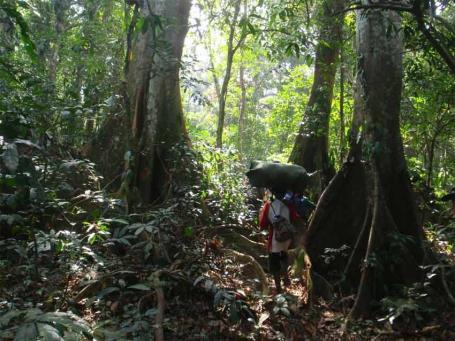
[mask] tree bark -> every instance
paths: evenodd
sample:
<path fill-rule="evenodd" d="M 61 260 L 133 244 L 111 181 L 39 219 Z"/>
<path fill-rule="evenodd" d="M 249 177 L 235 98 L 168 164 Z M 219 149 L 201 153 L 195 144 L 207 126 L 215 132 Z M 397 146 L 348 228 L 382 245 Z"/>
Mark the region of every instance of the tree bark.
<path fill-rule="evenodd" d="M 57 74 L 57 70 L 59 62 L 60 49 L 62 44 L 62 36 L 66 30 L 67 20 L 67 13 L 71 5 L 70 1 L 66 0 L 58 0 L 53 3 L 53 9 L 55 17 L 55 34 L 56 36 L 53 49 L 49 49 L 48 62 L 48 77 L 51 83 L 55 85 L 56 78 Z"/>
<path fill-rule="evenodd" d="M 234 11 L 232 19 L 229 24 L 229 33 L 227 45 L 227 50 L 226 67 L 224 76 L 220 91 L 219 101 L 218 118 L 216 138 L 216 148 L 222 148 L 223 143 L 222 139 L 223 139 L 224 122 L 226 113 L 226 105 L 228 89 L 229 84 L 231 76 L 234 56 L 238 49 L 241 45 L 245 37 L 243 35 L 236 44 L 234 40 L 239 18 L 240 10 L 241 0 L 237 0 L 234 5 Z"/>
<path fill-rule="evenodd" d="M 428 158 L 427 171 L 427 175 L 426 184 L 428 188 L 430 188 L 432 183 L 433 170 L 434 156 L 435 149 L 436 145 L 437 134 L 436 134 L 431 138 L 431 142 L 428 148 Z"/>
<path fill-rule="evenodd" d="M 239 153 L 241 158 L 243 158 L 243 154 L 244 150 L 243 145 L 243 138 L 245 126 L 247 101 L 246 98 L 246 87 L 244 74 L 245 72 L 245 67 L 241 63 L 239 73 L 239 80 L 241 92 L 240 108 L 239 113 L 238 129 L 238 133 Z"/>
<path fill-rule="evenodd" d="M 212 45 L 211 33 L 210 29 L 207 33 L 209 41 L 206 45 L 206 48 L 209 54 L 210 71 L 211 73 L 218 101 L 220 100 L 221 94 L 220 86 L 218 77 L 216 73 L 215 63 L 214 61 L 215 59 L 213 54 Z"/>
<path fill-rule="evenodd" d="M 12 52 L 16 44 L 14 25 L 11 19 L 6 12 L 0 9 L 0 57 L 6 56 L 6 54 Z M 11 7 L 15 6 L 14 2 L 10 0 L 4 0 L 4 6 Z"/>
<path fill-rule="evenodd" d="M 346 264 L 350 262 L 346 276 L 346 282 L 352 289 L 359 285 L 357 298 L 351 317 L 356 318 L 367 314 L 371 300 L 385 295 L 387 288 L 394 284 L 408 284 L 420 279 L 421 272 L 418 266 L 423 257 L 421 241 L 423 234 L 417 220 L 417 212 L 410 184 L 400 131 L 399 119 L 402 81 L 402 40 L 400 28 L 400 18 L 396 12 L 375 10 L 359 11 L 357 18 L 357 48 L 358 60 L 356 106 L 352 129 L 351 146 L 347 160 L 320 198 L 309 228 L 306 245 L 316 272 L 339 279 Z M 327 248 L 339 249 L 345 244 L 352 256 L 338 254 L 332 262 L 327 264 L 321 257 Z"/>
<path fill-rule="evenodd" d="M 293 149 L 290 156 L 289 161 L 302 166 L 311 172 L 321 169 L 322 173 L 318 188 L 313 189 L 319 194 L 334 175 L 334 168 L 329 158 L 329 124 L 336 70 L 336 65 L 341 43 L 341 36 L 343 24 L 343 17 L 344 0 L 330 0 L 323 3 L 319 20 L 319 41 L 317 46 L 312 89 Z"/>
<path fill-rule="evenodd" d="M 155 0 L 141 2 L 138 6 L 140 20 L 147 26 L 140 31 L 132 44 L 126 74 L 128 102 L 131 115 L 131 129 L 130 133 L 132 146 L 135 153 L 134 184 L 139 190 L 143 201 L 147 203 L 156 200 L 164 199 L 170 180 L 169 166 L 167 162 L 170 148 L 183 139 L 188 140 L 184 122 L 179 82 L 179 68 L 185 36 L 188 30 L 188 17 L 191 4 L 191 0 Z"/>
<path fill-rule="evenodd" d="M 344 105 L 345 99 L 344 95 L 345 77 L 344 61 L 343 50 L 343 46 L 340 49 L 340 96 L 339 105 L 340 127 L 340 137 L 339 135 L 340 150 L 339 161 L 341 165 L 344 159 L 345 153 L 345 120 Z"/>

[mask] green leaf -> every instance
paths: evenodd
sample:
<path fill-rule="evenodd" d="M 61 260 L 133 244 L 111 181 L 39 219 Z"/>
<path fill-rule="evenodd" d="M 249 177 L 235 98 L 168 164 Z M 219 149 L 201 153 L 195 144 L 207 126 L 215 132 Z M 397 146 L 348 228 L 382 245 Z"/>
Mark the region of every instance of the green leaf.
<path fill-rule="evenodd" d="M 151 287 L 145 284 L 142 284 L 138 283 L 140 284 L 136 284 L 134 285 L 128 286 L 128 289 L 133 289 L 145 291 L 150 291 L 151 289 Z"/>
<path fill-rule="evenodd" d="M 157 312 L 158 314 L 158 309 L 156 308 L 150 308 L 152 309 L 148 309 L 144 314 L 144 316 L 151 318 L 155 316 L 156 316 Z"/>
<path fill-rule="evenodd" d="M 88 324 L 81 318 L 74 314 L 70 312 L 50 312 L 42 315 L 37 319 L 39 322 L 43 322 L 50 323 L 58 328 L 62 332 L 66 330 L 79 335 L 82 335 L 89 339 L 93 339 L 91 336 L 92 332 Z M 64 339 L 70 339 L 69 337 Z M 74 337 L 71 339 L 75 339 Z"/>
<path fill-rule="evenodd" d="M 16 341 L 33 340 L 37 340 L 39 337 L 38 330 L 35 323 L 27 323 L 21 326 L 20 326 L 14 340 Z"/>
<path fill-rule="evenodd" d="M 102 219 L 103 222 L 110 223 L 117 223 L 123 225 L 128 225 L 129 223 L 128 221 L 124 219 L 114 218 L 110 218 L 108 219 Z"/>
<path fill-rule="evenodd" d="M 194 228 L 190 226 L 184 228 L 184 236 L 190 238 L 194 236 Z"/>
<path fill-rule="evenodd" d="M 147 18 L 144 18 L 144 21 L 141 27 L 141 33 L 144 34 L 146 33 L 150 25 L 151 21 L 149 17 L 145 17 Z"/>
<path fill-rule="evenodd" d="M 143 226 L 139 228 L 135 231 L 134 235 L 135 233 L 136 237 L 138 235 L 144 231 L 145 227 L 146 226 Z"/>
<path fill-rule="evenodd" d="M 0 222 L 4 222 L 8 225 L 11 226 L 16 223 L 21 222 L 23 219 L 20 215 L 16 214 L 11 214 L 7 215 L 1 214 L 0 217 Z"/>
<path fill-rule="evenodd" d="M 10 321 L 24 314 L 24 311 L 16 310 L 11 310 L 9 311 L 0 317 L 0 327 L 3 328 L 4 328 L 9 325 Z"/>
<path fill-rule="evenodd" d="M 280 312 L 287 317 L 291 317 L 289 316 L 291 315 L 289 309 L 285 307 L 281 307 L 283 308 L 280 308 Z"/>
<path fill-rule="evenodd" d="M 230 322 L 235 323 L 237 323 L 240 319 L 240 314 L 239 307 L 236 305 L 238 304 L 232 303 L 230 307 L 230 311 L 229 318 Z"/>
<path fill-rule="evenodd" d="M 37 62 L 38 58 L 35 45 L 28 35 L 28 26 L 20 12 L 18 12 L 15 6 L 2 2 L 0 7 L 10 18 L 14 20 L 19 27 L 20 31 L 20 37 L 23 44 L 27 53 L 33 62 Z"/>
<path fill-rule="evenodd" d="M 276 297 L 276 302 L 279 304 L 284 304 L 286 302 L 286 298 L 281 294 Z"/>
<path fill-rule="evenodd" d="M 124 238 L 120 238 L 116 240 L 119 242 L 127 246 L 131 246 L 131 244 L 128 239 Z"/>
<path fill-rule="evenodd" d="M 33 321 L 34 320 L 43 313 L 42 312 L 40 309 L 28 309 L 26 312 L 25 320 L 29 322 Z"/>
<path fill-rule="evenodd" d="M 102 298 L 112 293 L 120 291 L 121 290 L 117 287 L 108 287 L 100 291 L 97 295 L 98 298 Z"/>
<path fill-rule="evenodd" d="M 142 17 L 138 19 L 135 26 L 134 31 L 137 31 L 142 30 L 142 26 L 143 27 L 145 22 L 145 18 L 143 17 Z"/>
<path fill-rule="evenodd" d="M 305 61 L 306 65 L 310 67 L 313 63 L 313 56 L 309 55 L 306 55 L 305 57 Z"/>
<path fill-rule="evenodd" d="M 2 155 L 3 162 L 8 171 L 14 174 L 16 171 L 19 165 L 19 154 L 17 148 L 15 144 L 7 144 L 5 150 Z"/>
<path fill-rule="evenodd" d="M 247 25 L 249 30 L 251 34 L 256 34 L 257 31 L 255 27 L 249 22 L 247 22 Z"/>
<path fill-rule="evenodd" d="M 91 233 L 90 235 L 89 233 L 88 239 L 88 243 L 91 245 L 95 243 L 97 239 L 97 233 Z"/>
<path fill-rule="evenodd" d="M 145 230 L 150 233 L 152 233 L 158 229 L 154 226 L 148 225 L 146 227 L 145 225 Z"/>
<path fill-rule="evenodd" d="M 39 332 L 40 337 L 42 337 L 44 341 L 45 340 L 54 341 L 63 341 L 65 340 L 62 336 L 58 329 L 46 323 L 37 323 L 37 328 Z"/>

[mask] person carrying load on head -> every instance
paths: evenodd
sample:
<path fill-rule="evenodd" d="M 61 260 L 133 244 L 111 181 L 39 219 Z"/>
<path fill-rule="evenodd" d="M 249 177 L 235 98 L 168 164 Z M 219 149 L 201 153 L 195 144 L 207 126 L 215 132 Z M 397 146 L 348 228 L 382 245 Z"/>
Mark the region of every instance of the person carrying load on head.
<path fill-rule="evenodd" d="M 291 285 L 288 272 L 288 250 L 291 244 L 294 231 L 293 223 L 298 217 L 296 210 L 291 205 L 287 206 L 283 200 L 286 192 L 272 188 L 272 200 L 267 200 L 264 204 L 260 211 L 259 218 L 259 225 L 262 230 L 268 228 L 268 240 L 267 247 L 269 254 L 269 270 L 274 279 L 276 290 L 278 293 L 282 291 L 281 286 L 281 281 L 282 277 L 285 286 Z"/>

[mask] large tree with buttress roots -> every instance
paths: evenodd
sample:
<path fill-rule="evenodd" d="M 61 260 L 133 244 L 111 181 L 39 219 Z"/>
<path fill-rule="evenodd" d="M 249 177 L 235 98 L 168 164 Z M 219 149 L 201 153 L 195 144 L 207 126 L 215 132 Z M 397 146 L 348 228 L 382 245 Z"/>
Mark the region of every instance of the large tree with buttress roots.
<path fill-rule="evenodd" d="M 419 265 L 423 262 L 422 239 L 422 229 L 419 225 L 400 133 L 400 105 L 402 85 L 402 35 L 400 29 L 400 16 L 394 11 L 375 9 L 357 10 L 357 86 L 355 114 L 351 130 L 350 150 L 346 161 L 322 194 L 310 224 L 306 241 L 306 246 L 316 272 L 342 285 L 345 289 L 357 292 L 356 299 L 351 315 L 354 319 L 368 312 L 371 301 L 384 296 L 396 285 L 406 285 L 419 280 L 421 276 Z"/>

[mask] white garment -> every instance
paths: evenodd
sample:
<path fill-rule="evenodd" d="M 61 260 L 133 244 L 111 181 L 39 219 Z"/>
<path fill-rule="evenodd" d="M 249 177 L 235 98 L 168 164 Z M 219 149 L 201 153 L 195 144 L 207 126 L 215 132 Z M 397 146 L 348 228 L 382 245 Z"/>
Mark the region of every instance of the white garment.
<path fill-rule="evenodd" d="M 270 222 L 273 221 L 275 215 L 279 215 L 290 221 L 290 213 L 288 208 L 282 201 L 278 200 L 274 200 L 271 204 L 268 213 L 268 219 Z M 291 243 L 291 239 L 286 241 L 280 242 L 275 239 L 275 231 L 273 234 L 272 241 L 271 252 L 274 253 L 288 250 Z"/>

